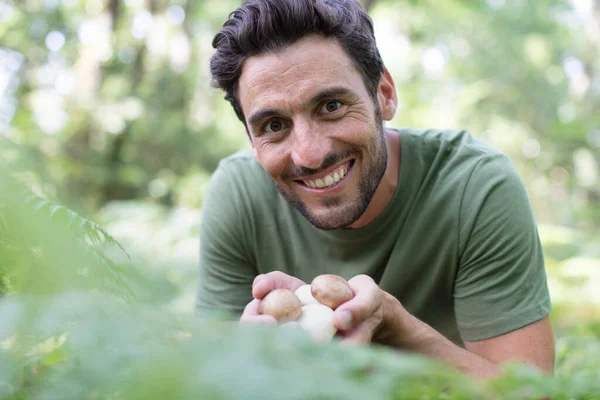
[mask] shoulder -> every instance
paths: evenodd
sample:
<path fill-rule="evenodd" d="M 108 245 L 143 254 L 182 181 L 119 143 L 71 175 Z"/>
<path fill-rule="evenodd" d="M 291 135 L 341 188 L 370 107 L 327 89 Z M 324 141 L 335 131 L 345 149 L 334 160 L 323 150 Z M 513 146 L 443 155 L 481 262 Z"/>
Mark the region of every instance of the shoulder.
<path fill-rule="evenodd" d="M 254 176 L 259 179 L 264 172 L 257 161 L 251 149 L 244 149 L 222 159 L 219 163 L 215 171 L 214 175 L 226 176 L 233 178 L 236 176 Z"/>
<path fill-rule="evenodd" d="M 208 190 L 210 191 L 220 189 L 229 192 L 245 193 L 261 192 L 273 186 L 268 176 L 256 159 L 251 149 L 246 149 L 233 154 L 221 160 L 218 165 L 215 171 L 211 177 Z"/>
<path fill-rule="evenodd" d="M 247 149 L 238 152 L 221 160 L 209 181 L 203 201 L 203 209 L 207 212 L 217 210 L 222 214 L 228 214 L 227 218 L 237 218 L 243 215 L 247 218 L 252 218 L 258 214 L 263 214 L 262 209 L 278 200 L 278 194 L 270 178 L 257 161 L 251 149 Z"/>
<path fill-rule="evenodd" d="M 406 156 L 413 169 L 422 170 L 428 181 L 446 185 L 458 190 L 487 179 L 491 176 L 503 176 L 518 180 L 518 175 L 509 157 L 499 150 L 476 137 L 467 130 L 437 129 L 420 130 L 407 128 L 397 129 L 400 136 L 403 157 Z"/>
<path fill-rule="evenodd" d="M 428 151 L 449 153 L 455 155 L 463 155 L 472 157 L 501 156 L 505 157 L 503 153 L 475 136 L 467 130 L 443 129 L 425 129 L 399 128 L 398 130 L 402 143 L 415 147 L 424 151 Z"/>

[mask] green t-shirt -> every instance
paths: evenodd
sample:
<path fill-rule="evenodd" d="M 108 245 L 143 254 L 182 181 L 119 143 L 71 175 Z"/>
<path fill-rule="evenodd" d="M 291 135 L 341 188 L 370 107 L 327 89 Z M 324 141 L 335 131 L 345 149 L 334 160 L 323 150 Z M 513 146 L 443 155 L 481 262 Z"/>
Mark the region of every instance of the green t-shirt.
<path fill-rule="evenodd" d="M 333 273 L 348 279 L 359 274 L 368 274 L 386 291 L 395 296 L 408 311 L 457 344 L 489 338 L 520 328 L 547 316 L 551 308 L 540 241 L 526 191 L 511 161 L 503 154 L 463 131 L 416 130 L 400 129 L 401 152 L 399 180 L 393 199 L 375 220 L 363 228 L 326 231 L 315 228 L 279 194 L 251 151 L 243 151 L 222 161 L 210 181 L 203 205 L 200 235 L 200 285 L 197 303 L 198 310 L 226 310 L 239 314 L 251 299 L 251 286 L 255 275 L 278 270 L 299 278 L 308 283 L 318 274 Z"/>

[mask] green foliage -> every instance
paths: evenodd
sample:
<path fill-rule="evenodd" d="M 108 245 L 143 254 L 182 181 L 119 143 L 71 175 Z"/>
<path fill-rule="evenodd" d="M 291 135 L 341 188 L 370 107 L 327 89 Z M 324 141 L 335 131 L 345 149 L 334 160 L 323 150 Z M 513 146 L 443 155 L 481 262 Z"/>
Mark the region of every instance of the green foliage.
<path fill-rule="evenodd" d="M 23 158 L 36 160 L 27 168 L 50 196 L 78 211 L 94 211 L 114 200 L 150 200 L 170 206 L 198 207 L 202 198 L 202 183 L 192 184 L 211 174 L 221 157 L 247 145 L 246 133 L 220 92 L 209 87 L 208 65 L 212 37 L 239 0 L 58 1 L 8 0 L 0 9 L 0 82 L 9 82 L 0 97 L 0 128 L 20 152 L 0 157 L 16 169 Z M 599 215 L 600 115 L 598 11 L 594 2 L 558 0 L 535 2 L 461 0 L 433 1 L 363 0 L 374 19 L 380 50 L 398 88 L 399 106 L 394 126 L 465 128 L 509 154 L 517 165 L 527 186 L 539 221 L 595 231 Z"/>
<path fill-rule="evenodd" d="M 493 399 L 538 398 L 549 395 L 554 399 L 591 399 L 600 392 L 597 378 L 600 346 L 587 347 L 587 363 L 572 365 L 569 371 L 552 378 L 525 367 L 511 367 L 499 378 L 488 383 L 474 382 L 439 364 L 423 358 L 376 347 L 346 348 L 335 343 L 315 347 L 301 331 L 269 327 L 241 327 L 219 320 L 177 316 L 161 312 L 140 304 L 122 304 L 99 294 L 94 295 L 78 292 L 70 292 L 48 298 L 15 297 L 0 302 L 0 314 L 5 322 L 0 329 L 0 344 L 3 350 L 3 367 L 0 371 L 0 397 L 10 399 L 46 398 L 51 399 L 157 399 L 161 398 L 180 399 L 204 398 L 219 399 L 415 399 Z"/>
<path fill-rule="evenodd" d="M 100 289 L 112 292 L 121 296 L 132 296 L 123 278 L 124 266 L 116 264 L 105 256 L 101 246 L 115 246 L 126 254 L 123 248 L 105 231 L 96 224 L 80 216 L 67 208 L 38 197 L 4 168 L 0 168 L 0 263 L 1 293 L 27 293 L 46 294 L 59 293 L 68 289 Z"/>
<path fill-rule="evenodd" d="M 434 363 L 407 355 L 399 356 L 382 349 L 345 349 L 334 344 L 323 348 L 312 345 L 301 332 L 268 328 L 238 328 L 226 322 L 178 318 L 143 307 L 118 304 L 100 296 L 78 293 L 69 293 L 50 299 L 41 309 L 35 299 L 12 300 L 2 303 L 1 315 L 12 314 L 12 320 L 2 329 L 14 339 L 5 347 L 8 357 L 20 361 L 10 366 L 12 380 L 5 378 L 5 390 L 0 396 L 21 396 L 25 394 L 34 398 L 81 399 L 86 398 L 141 399 L 162 398 L 185 399 L 198 397 L 221 399 L 321 399 L 409 398 L 414 394 L 423 394 L 423 398 L 438 398 L 439 393 L 446 392 L 450 398 L 471 398 L 481 391 L 476 385 Z M 25 317 L 32 321 L 25 332 L 16 328 Z"/>
<path fill-rule="evenodd" d="M 512 399 L 516 398 L 593 399 L 600 393 L 597 375 L 600 371 L 600 341 L 598 327 L 593 324 L 576 336 L 560 334 L 557 344 L 557 375 L 552 377 L 523 366 L 508 366 L 499 378 L 489 382 L 476 382 L 443 365 L 425 358 L 375 346 L 350 348 L 334 342 L 324 346 L 313 345 L 301 330 L 264 326 L 240 326 L 227 320 L 230 316 L 195 316 L 170 312 L 157 307 L 153 300 L 137 293 L 144 281 L 136 281 L 140 275 L 118 267 L 107 254 L 122 247 L 101 228 L 71 211 L 35 196 L 9 173 L 3 173 L 0 206 L 3 224 L 0 234 L 2 268 L 0 274 L 9 289 L 0 301 L 0 398 L 13 400 L 32 399 L 245 399 Z M 129 288 L 134 288 L 137 300 L 133 300 Z"/>
<path fill-rule="evenodd" d="M 48 2 L 26 0 L 16 2 L 10 1 L 0 8 L 0 74 L 10 80 L 6 100 L 8 104 L 16 100 L 19 106 L 14 109 L 0 109 L 0 128 L 20 150 L 9 162 L 16 169 L 23 159 L 37 161 L 26 167 L 61 201 L 78 210 L 91 210 L 112 200 L 150 197 L 169 205 L 178 200 L 178 179 L 198 171 L 212 172 L 221 158 L 239 148 L 245 141 L 244 135 L 229 128 L 233 114 L 224 103 L 213 105 L 222 94 L 209 88 L 205 65 L 208 53 L 205 48 L 215 27 L 208 25 L 205 16 L 214 11 L 221 18 L 236 1 L 219 1 L 218 7 L 200 2 L 170 2 L 154 0 L 147 2 L 133 2 L 92 0 L 88 1 Z"/>
<path fill-rule="evenodd" d="M 429 360 L 380 348 L 341 348 L 335 343 L 324 347 L 312 346 L 299 331 L 241 327 L 219 320 L 190 316 L 196 284 L 197 225 L 206 181 L 222 157 L 248 144 L 243 128 L 220 93 L 210 88 L 207 68 L 211 37 L 239 0 L 149 0 L 145 1 L 63 0 L 0 0 L 0 231 L 0 399 L 254 399 L 512 399 L 517 398 L 600 399 L 600 296 L 599 178 L 600 152 L 600 68 L 597 3 L 555 0 L 540 2 L 453 0 L 363 0 L 373 14 L 381 52 L 398 88 L 399 108 L 394 125 L 423 127 L 466 128 L 512 156 L 526 184 L 539 222 L 554 305 L 552 316 L 557 338 L 556 377 L 547 377 L 527 368 L 512 366 L 490 384 L 476 383 Z M 91 220 L 100 220 L 106 230 Z"/>

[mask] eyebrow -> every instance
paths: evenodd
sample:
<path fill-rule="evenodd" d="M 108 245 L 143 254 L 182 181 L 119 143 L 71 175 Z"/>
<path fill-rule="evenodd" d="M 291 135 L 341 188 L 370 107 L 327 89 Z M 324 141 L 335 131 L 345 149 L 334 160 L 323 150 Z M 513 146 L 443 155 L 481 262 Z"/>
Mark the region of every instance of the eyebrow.
<path fill-rule="evenodd" d="M 332 87 L 319 92 L 312 97 L 308 103 L 310 105 L 324 101 L 324 100 L 336 97 L 349 96 L 357 96 L 354 92 L 347 88 L 343 87 Z M 248 123 L 250 126 L 254 126 L 263 119 L 267 117 L 280 115 L 281 114 L 279 110 L 275 108 L 269 108 L 267 109 L 259 110 L 251 115 L 248 119 Z"/>
<path fill-rule="evenodd" d="M 335 87 L 326 89 L 318 93 L 314 96 L 310 100 L 309 104 L 319 103 L 325 100 L 336 97 L 353 96 L 353 97 L 357 95 L 354 92 L 347 88 L 343 87 Z"/>
<path fill-rule="evenodd" d="M 256 112 L 251 115 L 248 119 L 248 124 L 251 126 L 255 126 L 258 122 L 267 117 L 279 115 L 279 111 L 276 109 L 265 109 Z"/>

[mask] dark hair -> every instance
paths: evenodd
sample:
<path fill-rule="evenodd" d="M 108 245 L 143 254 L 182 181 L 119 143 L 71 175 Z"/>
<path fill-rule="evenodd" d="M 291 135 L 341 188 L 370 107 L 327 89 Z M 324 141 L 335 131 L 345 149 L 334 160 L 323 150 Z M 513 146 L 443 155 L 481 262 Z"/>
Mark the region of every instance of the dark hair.
<path fill-rule="evenodd" d="M 215 36 L 212 44 L 216 51 L 209 62 L 214 86 L 223 89 L 226 93 L 225 99 L 231 103 L 239 119 L 245 123 L 244 116 L 237 96 L 238 84 L 244 60 L 248 57 L 278 50 L 294 43 L 307 35 L 316 34 L 336 39 L 352 60 L 360 73 L 371 96 L 376 99 L 377 88 L 384 69 L 384 65 L 376 45 L 372 20 L 356 0 L 246 0 L 241 6 L 231 13 L 221 29 Z"/>

